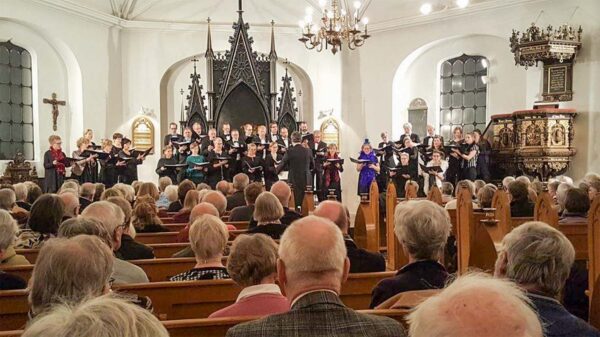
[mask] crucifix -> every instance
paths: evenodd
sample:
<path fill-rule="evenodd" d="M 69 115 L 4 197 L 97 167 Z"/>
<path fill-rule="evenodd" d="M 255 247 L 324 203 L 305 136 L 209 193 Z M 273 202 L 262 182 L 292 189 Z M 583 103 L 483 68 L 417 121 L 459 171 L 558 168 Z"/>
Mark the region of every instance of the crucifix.
<path fill-rule="evenodd" d="M 58 101 L 57 98 L 57 94 L 52 92 L 52 96 L 51 94 L 52 99 L 46 99 L 48 98 L 43 99 L 43 103 L 52 105 L 53 130 L 57 132 L 57 119 L 59 115 L 59 111 L 58 107 L 59 105 L 64 106 L 66 105 L 66 101 Z"/>

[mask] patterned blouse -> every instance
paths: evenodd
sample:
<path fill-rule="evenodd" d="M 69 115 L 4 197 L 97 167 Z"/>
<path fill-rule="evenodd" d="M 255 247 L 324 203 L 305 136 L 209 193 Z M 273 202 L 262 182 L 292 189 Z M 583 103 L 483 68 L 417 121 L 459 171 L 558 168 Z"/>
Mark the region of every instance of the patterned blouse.
<path fill-rule="evenodd" d="M 465 150 L 465 154 L 467 154 L 467 155 L 472 151 L 476 151 L 476 154 L 469 160 L 463 160 L 463 168 L 470 168 L 477 167 L 477 162 L 479 154 L 479 149 L 478 145 L 474 144 L 472 144 Z"/>
<path fill-rule="evenodd" d="M 206 268 L 195 268 L 183 273 L 178 274 L 170 278 L 170 281 L 181 281 L 204 280 L 227 279 L 230 279 L 230 276 L 227 271 L 226 267 L 208 267 Z"/>
<path fill-rule="evenodd" d="M 51 238 L 56 237 L 51 234 L 44 234 L 34 231 L 30 229 L 24 229 L 17 232 L 17 239 L 14 248 L 17 249 L 30 249 L 41 248 L 44 242 Z"/>

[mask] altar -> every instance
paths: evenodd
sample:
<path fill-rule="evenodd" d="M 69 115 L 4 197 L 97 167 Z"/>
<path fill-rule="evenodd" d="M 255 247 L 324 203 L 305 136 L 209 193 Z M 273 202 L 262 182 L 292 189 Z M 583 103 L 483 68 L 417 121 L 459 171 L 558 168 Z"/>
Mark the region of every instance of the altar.
<path fill-rule="evenodd" d="M 490 124 L 487 129 L 486 136 L 492 145 L 491 168 L 493 179 L 500 180 L 506 176 L 514 176 L 524 174 L 537 177 L 542 181 L 546 181 L 550 178 L 563 174 L 568 170 L 572 158 L 576 153 L 576 149 L 572 146 L 575 134 L 574 129 L 574 120 L 577 114 L 574 109 L 560 109 L 553 107 L 540 107 L 530 110 L 522 110 L 516 111 L 511 114 L 492 115 Z"/>

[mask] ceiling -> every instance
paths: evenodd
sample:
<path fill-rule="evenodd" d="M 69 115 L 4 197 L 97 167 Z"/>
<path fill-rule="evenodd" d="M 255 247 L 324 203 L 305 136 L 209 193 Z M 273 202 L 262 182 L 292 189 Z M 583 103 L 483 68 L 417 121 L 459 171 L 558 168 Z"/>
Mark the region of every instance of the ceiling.
<path fill-rule="evenodd" d="M 85 11 L 108 17 L 108 16 L 129 21 L 175 23 L 196 23 L 203 22 L 209 17 L 216 23 L 230 23 L 236 20 L 236 13 L 238 6 L 238 0 L 33 0 L 54 5 L 59 5 L 64 8 L 75 7 L 80 11 Z M 445 13 L 449 16 L 463 14 L 467 12 L 482 9 L 516 4 L 533 0 L 471 0 L 468 9 L 458 9 L 454 4 L 455 0 L 360 0 L 369 5 L 365 16 L 369 17 L 370 22 L 376 25 L 407 20 L 417 20 L 423 16 L 420 12 L 420 6 L 426 2 L 432 3 L 434 10 L 433 15 Z M 304 16 L 305 8 L 309 6 L 317 7 L 318 0 L 243 0 L 244 16 L 246 22 L 257 24 L 267 24 L 273 20 L 279 25 L 295 26 Z M 341 0 L 351 4 L 355 0 Z"/>

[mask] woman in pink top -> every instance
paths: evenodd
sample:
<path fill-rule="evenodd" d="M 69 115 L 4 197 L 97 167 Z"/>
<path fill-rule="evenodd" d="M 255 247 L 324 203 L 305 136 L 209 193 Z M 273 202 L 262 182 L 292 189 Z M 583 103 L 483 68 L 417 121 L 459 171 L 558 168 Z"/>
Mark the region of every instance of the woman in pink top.
<path fill-rule="evenodd" d="M 269 237 L 263 234 L 256 234 L 252 235 L 243 235 L 237 238 L 232 245 L 227 265 L 228 272 L 233 280 L 243 288 L 235 303 L 212 314 L 208 318 L 225 317 L 256 316 L 266 316 L 289 311 L 290 305 L 287 298 L 283 296 L 279 287 L 276 283 L 277 274 L 276 270 L 277 260 L 277 244 Z"/>

